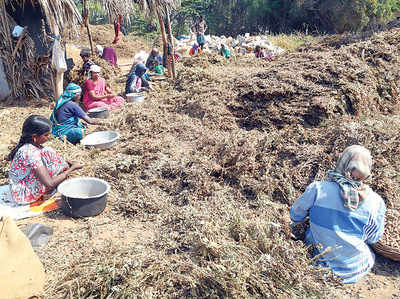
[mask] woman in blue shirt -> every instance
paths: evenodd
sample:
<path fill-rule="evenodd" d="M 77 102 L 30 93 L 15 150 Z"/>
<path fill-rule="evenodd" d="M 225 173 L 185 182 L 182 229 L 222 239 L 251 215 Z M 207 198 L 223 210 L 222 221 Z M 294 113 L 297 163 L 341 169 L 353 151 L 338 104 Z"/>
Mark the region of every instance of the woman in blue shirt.
<path fill-rule="evenodd" d="M 381 197 L 370 189 L 363 181 L 370 177 L 371 173 L 372 159 L 370 152 L 363 147 L 356 144 L 345 149 L 338 161 L 335 170 L 328 171 L 327 181 L 311 183 L 306 190 L 294 203 L 290 211 L 291 220 L 295 223 L 303 222 L 309 215 L 310 226 L 306 233 L 305 242 L 309 244 L 317 245 L 316 253 L 322 253 L 319 259 L 319 263 L 330 268 L 336 275 L 342 277 L 344 283 L 355 283 L 370 271 L 374 263 L 375 257 L 368 245 L 378 242 L 384 233 L 385 213 L 385 205 Z"/>
<path fill-rule="evenodd" d="M 85 128 L 80 121 L 81 119 L 90 124 L 100 124 L 97 120 L 90 118 L 76 102 L 79 101 L 82 91 L 81 87 L 73 83 L 69 83 L 64 92 L 58 100 L 50 117 L 53 125 L 52 130 L 53 135 L 62 139 L 66 137 L 69 142 L 76 145 L 83 137 L 83 133 Z"/>
<path fill-rule="evenodd" d="M 127 94 L 140 91 L 144 88 L 148 89 L 153 90 L 152 86 L 149 84 L 150 79 L 146 73 L 148 69 L 147 68 L 144 64 L 140 63 L 139 63 L 136 67 L 134 71 L 129 75 L 127 80 L 126 85 L 125 93 Z"/>

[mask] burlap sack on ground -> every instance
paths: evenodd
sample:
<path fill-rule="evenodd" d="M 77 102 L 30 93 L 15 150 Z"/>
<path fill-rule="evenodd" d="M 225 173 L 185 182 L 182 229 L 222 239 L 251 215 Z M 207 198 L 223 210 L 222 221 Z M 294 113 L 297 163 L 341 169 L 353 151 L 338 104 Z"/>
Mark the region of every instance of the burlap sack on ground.
<path fill-rule="evenodd" d="M 0 298 L 5 299 L 14 299 L 21 298 L 25 299 L 36 295 L 41 295 L 44 289 L 45 277 L 44 267 L 35 253 L 28 239 L 18 227 L 14 221 L 9 217 L 3 217 L 0 221 Z"/>

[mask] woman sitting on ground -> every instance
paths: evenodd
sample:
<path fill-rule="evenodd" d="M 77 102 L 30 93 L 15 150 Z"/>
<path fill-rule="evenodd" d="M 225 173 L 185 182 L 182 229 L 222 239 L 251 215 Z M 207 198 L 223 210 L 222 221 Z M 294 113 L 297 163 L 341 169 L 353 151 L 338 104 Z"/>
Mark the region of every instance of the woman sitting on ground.
<path fill-rule="evenodd" d="M 152 90 L 154 90 L 148 81 L 149 79 L 150 78 L 146 77 L 146 71 L 148 70 L 144 64 L 139 63 L 136 67 L 135 71 L 130 74 L 127 80 L 126 85 L 125 93 L 127 94 L 137 92 L 139 92 L 144 88 Z"/>
<path fill-rule="evenodd" d="M 60 183 L 64 181 L 72 171 L 82 168 L 82 164 L 75 162 L 70 162 L 66 161 L 61 157 L 50 147 L 43 147 L 43 145 L 50 138 L 52 126 L 50 121 L 44 117 L 37 115 L 31 115 L 25 121 L 23 125 L 22 132 L 19 142 L 9 154 L 8 159 L 12 161 L 9 173 L 9 182 L 12 198 L 17 204 L 21 205 L 28 204 L 44 198 L 42 197 L 52 193 Z"/>
<path fill-rule="evenodd" d="M 219 52 L 220 55 L 223 56 L 227 59 L 231 58 L 230 57 L 230 50 L 225 46 L 226 45 L 222 43 Z"/>
<path fill-rule="evenodd" d="M 327 181 L 315 182 L 309 185 L 306 190 L 294 203 L 290 211 L 291 220 L 295 223 L 303 222 L 309 216 L 310 226 L 306 233 L 305 243 L 320 246 L 315 250 L 315 254 L 321 254 L 319 263 L 330 268 L 336 275 L 342 277 L 344 283 L 355 283 L 370 271 L 374 263 L 374 255 L 368 245 L 376 243 L 384 233 L 385 213 L 385 205 L 381 197 L 370 189 L 363 181 L 370 177 L 371 173 L 372 159 L 370 152 L 363 147 L 356 144 L 345 149 L 338 161 L 335 170 L 328 171 Z"/>
<path fill-rule="evenodd" d="M 254 50 L 255 57 L 258 58 L 265 58 L 265 53 L 262 48 L 258 45 L 257 45 Z"/>
<path fill-rule="evenodd" d="M 83 62 L 82 68 L 80 71 L 81 75 L 86 76 L 87 76 L 91 66 L 95 64 L 94 63 L 91 59 L 91 50 L 86 48 L 81 50 L 80 55 L 84 63 Z"/>
<path fill-rule="evenodd" d="M 146 64 L 145 66 L 151 71 L 156 71 L 156 66 L 161 65 L 162 65 L 162 58 L 159 54 L 159 53 L 158 49 L 154 48 L 147 59 Z"/>
<path fill-rule="evenodd" d="M 274 56 L 273 52 L 269 52 L 267 55 L 266 52 L 258 45 L 257 44 L 254 51 L 256 58 L 261 58 L 267 60 L 267 61 L 272 59 Z"/>
<path fill-rule="evenodd" d="M 107 61 L 112 66 L 116 66 L 118 65 L 117 60 L 117 55 L 114 49 L 109 47 L 105 47 L 103 50 L 101 57 L 103 59 Z"/>
<path fill-rule="evenodd" d="M 93 108 L 106 107 L 111 111 L 119 108 L 125 103 L 125 99 L 113 93 L 110 88 L 106 83 L 105 79 L 99 76 L 101 69 L 98 65 L 91 65 L 89 73 L 90 78 L 85 83 L 83 101 L 84 107 L 87 111 Z"/>
<path fill-rule="evenodd" d="M 81 87 L 73 83 L 69 83 L 64 92 L 57 101 L 50 119 L 53 125 L 52 132 L 53 135 L 62 139 L 65 136 L 70 143 L 75 144 L 79 143 L 83 136 L 84 130 L 85 128 L 80 121 L 82 118 L 86 123 L 93 124 L 99 124 L 99 121 L 90 118 L 77 103 L 79 100 L 82 92 Z"/>

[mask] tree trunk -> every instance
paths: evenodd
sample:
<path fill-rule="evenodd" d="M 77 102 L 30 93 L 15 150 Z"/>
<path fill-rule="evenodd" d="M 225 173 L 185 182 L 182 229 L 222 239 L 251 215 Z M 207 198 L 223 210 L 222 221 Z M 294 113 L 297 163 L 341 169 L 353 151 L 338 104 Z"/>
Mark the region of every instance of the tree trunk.
<path fill-rule="evenodd" d="M 158 7 L 156 10 L 160 26 L 163 43 L 163 48 L 164 56 L 166 52 L 167 61 L 168 75 L 169 77 L 171 74 L 170 65 L 168 61 L 168 52 L 167 41 L 166 37 L 165 28 L 161 13 Z"/>
<path fill-rule="evenodd" d="M 83 7 L 84 15 L 81 17 L 83 17 L 85 28 L 86 26 L 88 36 L 91 49 L 91 52 L 93 56 L 95 54 L 92 37 L 91 34 L 89 26 L 89 12 L 87 9 L 87 4 L 86 0 L 83 0 Z"/>
<path fill-rule="evenodd" d="M 172 57 L 171 64 L 172 74 L 172 78 L 174 81 L 176 77 L 175 68 L 175 56 L 173 39 L 171 27 L 170 20 L 169 11 L 168 7 L 165 7 L 166 17 L 168 29 L 168 40 L 169 38 L 171 45 Z"/>

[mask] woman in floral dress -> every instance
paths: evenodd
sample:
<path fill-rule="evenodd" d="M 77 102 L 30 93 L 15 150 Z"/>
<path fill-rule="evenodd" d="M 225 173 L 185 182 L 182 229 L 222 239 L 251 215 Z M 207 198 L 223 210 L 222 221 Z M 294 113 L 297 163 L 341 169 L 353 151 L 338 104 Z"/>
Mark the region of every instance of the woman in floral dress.
<path fill-rule="evenodd" d="M 13 201 L 20 205 L 28 204 L 36 201 L 42 199 L 43 195 L 52 193 L 59 184 L 66 179 L 72 171 L 82 168 L 82 164 L 75 162 L 67 162 L 61 157 L 50 147 L 43 147 L 42 145 L 47 142 L 51 135 L 52 123 L 44 117 L 37 115 L 31 115 L 25 120 L 22 130 L 22 135 L 18 143 L 10 153 L 8 159 L 12 161 L 9 173 L 9 184 Z"/>

